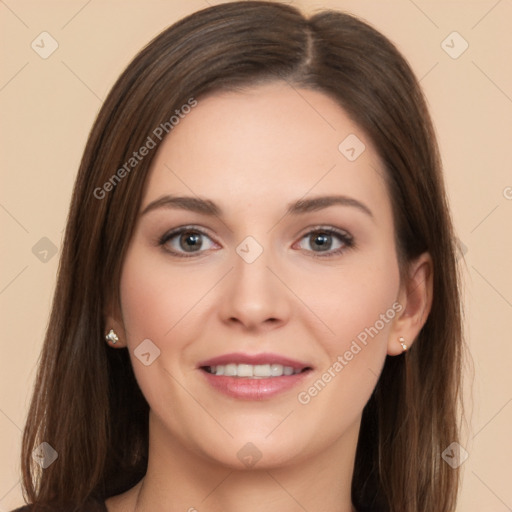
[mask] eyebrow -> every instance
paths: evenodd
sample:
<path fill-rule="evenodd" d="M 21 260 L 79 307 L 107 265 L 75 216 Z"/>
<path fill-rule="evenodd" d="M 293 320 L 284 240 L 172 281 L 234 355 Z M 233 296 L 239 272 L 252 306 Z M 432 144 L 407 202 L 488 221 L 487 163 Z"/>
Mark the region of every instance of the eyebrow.
<path fill-rule="evenodd" d="M 151 211 L 162 208 L 180 209 L 211 216 L 223 217 L 223 213 L 221 208 L 211 200 L 188 196 L 178 196 L 166 195 L 157 199 L 146 206 L 140 215 L 144 215 Z M 304 199 L 300 199 L 287 205 L 286 215 L 296 215 L 320 210 L 335 205 L 353 207 L 364 213 L 374 219 L 373 213 L 365 204 L 354 198 L 343 195 L 328 195 Z"/>

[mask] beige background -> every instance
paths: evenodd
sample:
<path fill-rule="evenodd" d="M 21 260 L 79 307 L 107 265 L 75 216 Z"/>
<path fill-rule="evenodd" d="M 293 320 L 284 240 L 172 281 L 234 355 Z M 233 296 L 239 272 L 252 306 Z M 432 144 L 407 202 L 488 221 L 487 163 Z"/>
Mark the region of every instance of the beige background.
<path fill-rule="evenodd" d="M 20 441 L 52 297 L 59 253 L 53 255 L 47 237 L 59 250 L 72 186 L 86 138 L 103 98 L 131 58 L 151 38 L 183 15 L 218 2 L 201 0 L 186 1 L 42 1 L 0 0 L 0 31 L 3 48 L 0 73 L 1 147 L 0 225 L 1 229 L 0 305 L 2 321 L 0 415 L 0 511 L 8 511 L 22 503 L 19 476 Z M 300 1 L 290 2 L 309 11 L 321 7 L 331 7 L 361 15 L 394 41 L 409 60 L 426 93 L 437 130 L 445 168 L 445 175 L 457 232 L 465 248 L 467 333 L 474 369 L 473 399 L 468 402 L 470 422 L 464 445 L 470 456 L 463 465 L 464 479 L 458 511 L 512 511 L 511 431 L 512 415 L 511 355 L 512 285 L 511 261 L 512 171 L 511 141 L 512 128 L 512 4 L 511 0 L 472 1 Z M 454 60 L 440 44 L 455 30 L 470 44 L 467 50 Z M 59 48 L 45 60 L 30 45 L 45 30 L 58 42 Z M 463 41 L 452 36 L 447 41 L 452 53 L 462 50 Z"/>

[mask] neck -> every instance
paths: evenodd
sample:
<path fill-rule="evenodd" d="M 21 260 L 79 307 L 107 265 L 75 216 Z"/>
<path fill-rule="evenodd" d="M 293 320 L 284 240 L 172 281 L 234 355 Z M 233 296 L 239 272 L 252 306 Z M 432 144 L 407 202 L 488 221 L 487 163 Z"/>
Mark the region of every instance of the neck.
<path fill-rule="evenodd" d="M 145 477 L 133 490 L 133 512 L 185 511 L 190 512 L 238 512 L 242 510 L 249 512 L 301 512 L 320 509 L 325 512 L 356 512 L 351 503 L 351 485 L 359 427 L 359 421 L 346 431 L 333 445 L 304 460 L 297 459 L 286 463 L 241 469 L 237 466 L 221 465 L 216 461 L 187 449 L 183 443 L 174 438 L 154 416 L 150 414 L 150 438 L 148 469 Z"/>

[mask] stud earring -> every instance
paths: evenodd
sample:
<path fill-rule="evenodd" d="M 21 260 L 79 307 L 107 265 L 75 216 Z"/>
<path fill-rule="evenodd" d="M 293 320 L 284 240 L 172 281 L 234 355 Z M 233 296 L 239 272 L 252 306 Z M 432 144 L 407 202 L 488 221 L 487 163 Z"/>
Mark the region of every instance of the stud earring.
<path fill-rule="evenodd" d="M 112 344 L 116 344 L 119 339 L 117 335 L 113 329 L 110 329 L 110 330 L 106 336 L 105 335 L 105 339 L 107 342 L 111 342 Z"/>
<path fill-rule="evenodd" d="M 407 345 L 405 343 L 405 339 L 403 337 L 399 337 L 399 339 L 398 340 L 401 345 L 404 352 L 407 350 Z"/>

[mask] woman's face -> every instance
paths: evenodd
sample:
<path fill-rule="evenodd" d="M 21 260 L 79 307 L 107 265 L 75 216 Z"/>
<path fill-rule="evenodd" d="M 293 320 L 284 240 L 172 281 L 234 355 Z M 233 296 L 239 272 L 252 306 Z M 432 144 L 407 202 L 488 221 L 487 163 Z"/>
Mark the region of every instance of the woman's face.
<path fill-rule="evenodd" d="M 153 432 L 159 439 L 213 461 L 235 467 L 254 465 L 272 467 L 303 460 L 349 437 L 356 439 L 362 410 L 373 391 L 386 356 L 400 351 L 396 326 L 402 304 L 391 207 L 380 161 L 369 140 L 332 99 L 322 93 L 273 83 L 236 93 L 216 94 L 201 100 L 175 127 L 159 149 L 150 172 L 138 223 L 124 263 L 121 281 L 122 336 L 128 346 L 137 381 L 150 406 Z"/>

